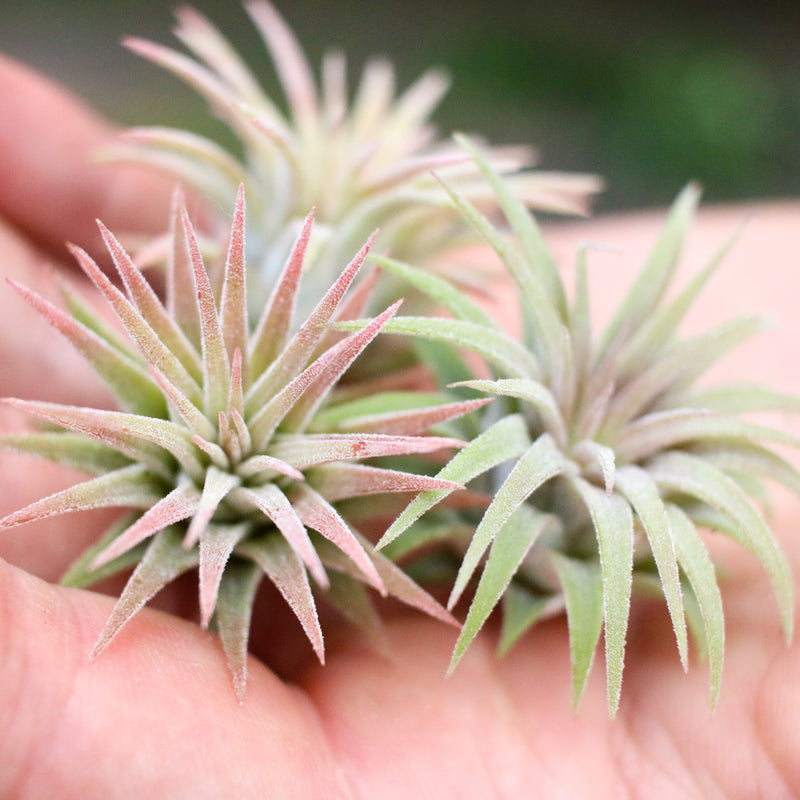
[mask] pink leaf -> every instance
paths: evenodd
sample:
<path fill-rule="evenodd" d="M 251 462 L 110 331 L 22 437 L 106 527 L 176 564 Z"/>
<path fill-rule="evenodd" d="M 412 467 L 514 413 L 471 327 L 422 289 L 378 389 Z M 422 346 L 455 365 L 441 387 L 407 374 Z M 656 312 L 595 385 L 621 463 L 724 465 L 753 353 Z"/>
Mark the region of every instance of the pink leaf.
<path fill-rule="evenodd" d="M 90 655 L 91 659 L 97 657 L 108 645 L 120 630 L 161 588 L 198 563 L 198 555 L 196 551 L 185 551 L 180 545 L 180 533 L 171 528 L 157 534 L 148 548 L 142 560 L 132 574 L 127 584 Z"/>
<path fill-rule="evenodd" d="M 316 410 L 342 375 L 377 335 L 381 329 L 396 313 L 402 301 L 398 301 L 374 319 L 361 330 L 334 346 L 336 354 L 335 358 L 331 358 L 324 368 L 304 392 L 302 396 L 291 410 L 291 414 L 287 414 L 286 424 L 289 429 L 300 430 L 306 427 Z"/>
<path fill-rule="evenodd" d="M 364 261 L 374 239 L 374 233 L 320 301 L 315 309 L 293 337 L 270 367 L 251 389 L 247 399 L 247 408 L 251 413 L 256 409 L 261 407 L 278 388 L 283 386 L 303 369 L 320 340 L 344 295 Z"/>
<path fill-rule="evenodd" d="M 87 275 L 103 294 L 115 312 L 131 338 L 137 345 L 146 361 L 159 369 L 194 402 L 201 396 L 200 389 L 197 383 L 177 357 L 162 341 L 154 330 L 149 326 L 136 309 L 110 281 L 86 252 L 74 246 L 68 246 L 71 252 Z"/>
<path fill-rule="evenodd" d="M 215 610 L 217 627 L 229 664 L 233 677 L 234 689 L 239 701 L 243 699 L 246 686 L 247 672 L 247 648 L 253 603 L 263 573 L 256 563 L 242 562 L 229 565 L 225 570 L 219 588 Z"/>
<path fill-rule="evenodd" d="M 131 300 L 142 317 L 171 352 L 175 354 L 179 360 L 194 377 L 200 374 L 200 358 L 197 352 L 184 333 L 169 314 L 141 272 L 113 234 L 98 219 L 97 223 L 106 246 L 123 281 Z"/>
<path fill-rule="evenodd" d="M 167 420 L 121 412 L 71 406 L 52 403 L 6 399 L 5 403 L 21 410 L 101 441 L 135 460 L 139 460 L 161 474 L 169 474 L 165 463 L 163 450 L 171 454 L 191 476 L 203 475 L 204 471 L 191 445 L 190 434 L 186 429 Z"/>
<path fill-rule="evenodd" d="M 280 460 L 267 455 L 255 455 L 240 464 L 237 468 L 237 473 L 243 478 L 247 478 L 254 477 L 260 473 L 273 472 L 287 476 L 299 481 L 305 480 L 303 473 L 286 463 Z"/>
<path fill-rule="evenodd" d="M 300 622 L 320 662 L 324 664 L 324 644 L 318 616 L 306 571 L 300 558 L 292 546 L 280 536 L 261 537 L 258 541 L 248 541 L 240 545 L 236 552 L 253 561 L 264 571 L 290 606 Z"/>
<path fill-rule="evenodd" d="M 44 498 L 0 519 L 0 528 L 11 528 L 30 522 L 65 513 L 105 507 L 121 507 L 148 508 L 160 498 L 152 477 L 142 465 L 134 464 L 75 485 Z"/>
<path fill-rule="evenodd" d="M 351 463 L 336 463 L 317 467 L 309 477 L 310 484 L 327 500 L 331 502 L 357 496 L 391 492 L 418 492 L 432 490 L 443 490 L 454 491 L 464 488 L 459 484 L 439 478 Z"/>
<path fill-rule="evenodd" d="M 153 534 L 193 515 L 199 506 L 200 494 L 195 487 L 186 485 L 174 489 L 150 508 L 135 522 L 124 531 L 108 546 L 95 556 L 89 566 L 90 570 L 96 570 L 128 551 Z"/>
<path fill-rule="evenodd" d="M 245 265 L 245 200 L 243 186 L 240 186 L 235 207 L 223 283 L 220 318 L 226 349 L 230 358 L 238 350 L 241 357 L 247 354 L 248 332 L 248 320 Z"/>
<path fill-rule="evenodd" d="M 227 414 L 235 410 L 241 416 L 244 411 L 243 377 L 242 352 L 238 347 L 234 349 L 231 362 L 231 367 L 230 384 L 227 405 Z"/>
<path fill-rule="evenodd" d="M 31 290 L 9 279 L 10 285 L 52 326 L 68 340 L 72 345 L 91 365 L 112 390 L 124 407 L 137 413 L 155 413 L 163 409 L 163 401 L 146 372 L 138 364 L 73 317 L 53 305 Z"/>
<path fill-rule="evenodd" d="M 492 401 L 492 397 L 444 404 L 432 407 L 351 418 L 340 426 L 344 430 L 348 429 L 394 435 L 415 435 L 425 433 L 431 426 L 454 419 L 477 409 Z"/>
<path fill-rule="evenodd" d="M 333 461 L 371 458 L 385 456 L 432 452 L 445 448 L 459 448 L 464 446 L 464 441 L 448 438 L 438 437 L 389 436 L 378 434 L 312 434 L 308 435 L 281 435 L 276 437 L 271 447 L 271 455 L 281 459 L 301 470 L 313 466 Z"/>
<path fill-rule="evenodd" d="M 248 524 L 236 525 L 210 525 L 200 534 L 199 553 L 199 597 L 202 627 L 207 628 L 215 609 L 223 571 L 235 546 L 247 534 Z"/>
<path fill-rule="evenodd" d="M 321 495 L 306 485 L 299 485 L 294 488 L 292 499 L 294 508 L 302 522 L 307 526 L 317 531 L 350 557 L 371 583 L 382 595 L 386 595 L 386 590 L 378 573 L 363 548 L 339 514 Z"/>
<path fill-rule="evenodd" d="M 207 471 L 203 488 L 199 503 L 187 530 L 183 543 L 183 547 L 188 549 L 197 543 L 219 505 L 229 492 L 239 484 L 239 478 L 210 465 Z"/>
<path fill-rule="evenodd" d="M 246 9 L 256 25 L 265 43 L 271 54 L 295 122 L 299 129 L 307 135 L 312 135 L 318 122 L 318 104 L 317 93 L 313 74 L 300 46 L 290 28 L 270 3 L 249 1 L 246 5 Z"/>
<path fill-rule="evenodd" d="M 199 347 L 200 341 L 199 322 L 196 299 L 192 292 L 185 290 L 193 285 L 192 268 L 185 232 L 181 220 L 181 209 L 185 207 L 185 196 L 179 186 L 173 194 L 170 217 L 169 241 L 171 245 L 167 264 L 167 306 L 170 314 L 190 341 Z M 198 371 L 200 378 L 202 375 L 202 366 Z"/>
<path fill-rule="evenodd" d="M 323 566 L 309 538 L 308 533 L 291 504 L 281 490 L 273 483 L 254 488 L 238 488 L 232 496 L 236 499 L 242 498 L 248 505 L 259 510 L 272 521 L 293 549 L 297 553 L 320 586 L 327 589 L 328 579 Z"/>
<path fill-rule="evenodd" d="M 230 378 L 229 364 L 215 301 L 195 233 L 185 208 L 180 212 L 192 266 L 200 324 L 202 357 L 203 361 L 204 411 L 209 418 L 214 418 L 221 411 L 225 409 Z"/>
<path fill-rule="evenodd" d="M 260 375 L 284 349 L 290 332 L 304 260 L 314 219 L 313 209 L 307 217 L 280 276 L 277 281 L 251 340 L 249 354 L 251 362 L 251 374 L 255 376 Z"/>
<path fill-rule="evenodd" d="M 303 393 L 311 384 L 340 354 L 346 346 L 346 341 L 342 341 L 327 351 L 302 372 L 260 409 L 250 421 L 249 428 L 257 450 L 263 450 L 280 422 Z"/>
<path fill-rule="evenodd" d="M 163 375 L 160 370 L 152 366 L 148 369 L 153 378 L 172 407 L 180 416 L 192 432 L 206 439 L 213 439 L 217 432 L 209 420 L 192 401 Z"/>
<path fill-rule="evenodd" d="M 133 37 L 129 37 L 124 40 L 123 44 L 137 54 L 173 73 L 195 88 L 201 94 L 215 107 L 227 108 L 235 98 L 229 89 L 209 71 L 190 58 L 174 50 L 152 42 Z"/>

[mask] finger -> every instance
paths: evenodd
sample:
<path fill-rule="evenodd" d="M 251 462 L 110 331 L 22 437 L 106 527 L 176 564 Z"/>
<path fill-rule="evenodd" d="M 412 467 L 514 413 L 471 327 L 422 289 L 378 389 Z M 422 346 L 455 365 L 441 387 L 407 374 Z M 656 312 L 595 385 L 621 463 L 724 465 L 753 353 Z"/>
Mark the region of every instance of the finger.
<path fill-rule="evenodd" d="M 98 595 L 50 586 L 0 562 L 0 730 L 14 733 L 0 739 L 0 797 L 58 797 L 64 800 L 92 797 L 136 798 L 147 797 L 348 797 L 312 708 L 297 690 L 284 685 L 270 673 L 254 664 L 244 704 L 237 703 L 217 638 L 188 623 L 148 610 L 139 614 L 100 657 L 91 663 L 87 656 L 111 609 L 112 600 Z"/>
<path fill-rule="evenodd" d="M 13 60 L 0 55 L 0 94 L 4 106 L 0 121 L 0 213 L 45 250 L 63 257 L 65 240 L 74 241 L 90 249 L 99 249 L 101 240 L 93 220 L 100 217 L 110 228 L 122 231 L 158 232 L 165 228 L 173 181 L 138 168 L 94 163 L 94 154 L 115 136 L 114 128 L 64 89 Z"/>

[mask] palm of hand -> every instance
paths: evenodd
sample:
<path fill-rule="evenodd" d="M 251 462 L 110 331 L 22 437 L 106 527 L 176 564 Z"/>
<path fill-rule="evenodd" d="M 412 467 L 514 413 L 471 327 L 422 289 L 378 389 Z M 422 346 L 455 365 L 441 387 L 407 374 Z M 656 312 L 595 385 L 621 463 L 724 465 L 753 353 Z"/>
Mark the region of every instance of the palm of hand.
<path fill-rule="evenodd" d="M 707 675 L 700 665 L 682 674 L 663 607 L 639 603 L 632 619 L 622 705 L 616 722 L 608 721 L 601 661 L 597 662 L 579 713 L 570 713 L 569 655 L 563 619 L 540 626 L 501 662 L 493 656 L 493 631 L 482 633 L 451 679 L 444 677 L 455 635 L 438 623 L 401 611 L 388 617 L 389 653 L 377 655 L 347 632 L 333 632 L 325 668 L 314 665 L 297 629 L 268 594 L 260 600 L 246 701 L 237 705 L 216 637 L 157 610 L 144 610 L 100 659 L 90 663 L 86 657 L 114 602 L 107 596 L 48 585 L 102 527 L 96 516 L 72 516 L 5 535 L 0 543 L 0 575 L 1 699 L 0 796 L 7 797 L 381 797 L 634 797 L 793 796 L 800 792 L 793 726 L 800 647 L 784 648 L 766 579 L 757 566 L 739 552 L 724 553 L 730 576 L 723 586 L 729 636 L 721 702 L 713 716 L 708 709 Z M 128 173 L 105 181 L 83 166 L 85 154 L 111 132 L 71 100 L 10 64 L 0 63 L 3 96 L 17 98 L 16 129 L 0 132 L 3 174 L 20 176 L 0 189 L 0 253 L 5 274 L 39 290 L 50 281 L 40 255 L 66 236 L 86 243 L 93 215 L 147 230 L 164 218 L 155 204 L 142 203 L 158 186 Z M 88 401 L 96 391 L 81 363 L 4 284 L 0 289 L 0 380 L 3 392 L 76 402 Z M 53 467 L 4 454 L 0 460 L 0 515 L 69 481 Z M 60 104 L 63 135 L 25 175 L 17 158 L 45 130 L 38 109 Z M 787 209 L 776 209 L 770 217 L 780 228 L 757 231 L 733 256 L 745 266 L 755 251 L 763 260 L 765 242 L 778 249 Z M 799 555 L 787 537 L 798 514 L 796 502 L 778 497 L 775 528 L 791 558 Z M 651 223 L 629 218 L 605 238 L 634 246 Z M 778 376 L 792 343 L 784 333 L 757 367 Z M 178 587 L 162 599 L 162 608 L 192 607 L 195 587 Z M 727 285 L 734 303 L 753 290 L 742 269 L 738 283 L 734 266 Z M 699 233 L 713 238 L 719 220 L 708 217 Z M 585 232 L 555 231 L 556 247 Z M 2 428 L 19 427 L 17 419 L 3 411 Z"/>

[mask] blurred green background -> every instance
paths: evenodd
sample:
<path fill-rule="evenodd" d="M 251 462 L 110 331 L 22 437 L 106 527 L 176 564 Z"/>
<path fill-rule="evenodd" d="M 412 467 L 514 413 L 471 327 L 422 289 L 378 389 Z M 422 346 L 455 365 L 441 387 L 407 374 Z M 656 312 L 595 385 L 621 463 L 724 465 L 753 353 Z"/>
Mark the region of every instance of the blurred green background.
<path fill-rule="evenodd" d="M 689 178 L 701 181 L 709 201 L 798 195 L 800 170 L 800 41 L 800 3 L 763 0 L 711 3 L 655 0 L 637 3 L 594 0 L 507 2 L 390 0 L 328 3 L 279 0 L 275 3 L 294 28 L 316 68 L 325 49 L 337 45 L 348 53 L 353 82 L 367 57 L 385 53 L 396 63 L 399 88 L 405 87 L 428 66 L 443 65 L 452 74 L 453 86 L 435 118 L 441 130 L 480 131 L 495 143 L 532 142 L 540 149 L 542 168 L 599 172 L 609 185 L 596 207 L 599 211 L 665 204 Z M 119 124 L 167 124 L 188 126 L 219 138 L 225 134 L 190 90 L 119 46 L 121 37 L 130 33 L 171 44 L 172 2 L 113 0 L 70 2 L 30 0 L 24 4 L 0 0 L 0 49 L 68 84 Z M 209 15 L 262 75 L 267 88 L 276 86 L 271 66 L 244 11 L 236 0 L 199 0 L 192 5 Z"/>

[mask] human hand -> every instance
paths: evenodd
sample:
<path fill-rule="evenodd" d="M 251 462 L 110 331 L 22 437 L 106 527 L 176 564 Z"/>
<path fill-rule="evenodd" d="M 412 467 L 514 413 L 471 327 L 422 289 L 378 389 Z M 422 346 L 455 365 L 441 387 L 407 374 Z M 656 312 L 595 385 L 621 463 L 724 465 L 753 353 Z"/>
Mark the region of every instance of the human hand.
<path fill-rule="evenodd" d="M 729 632 L 721 701 L 713 715 L 708 709 L 708 677 L 701 664 L 682 674 L 665 609 L 656 602 L 636 602 L 631 623 L 622 703 L 616 721 L 607 719 L 603 665 L 599 656 L 578 714 L 571 714 L 568 642 L 563 618 L 535 628 L 503 661 L 493 657 L 494 633 L 490 625 L 476 640 L 452 677 L 444 678 L 455 635 L 440 624 L 404 610 L 388 615 L 389 657 L 368 651 L 358 637 L 329 624 L 326 667 L 316 666 L 298 628 L 267 590 L 255 611 L 247 695 L 239 706 L 216 637 L 193 624 L 149 607 L 140 612 L 96 662 L 86 658 L 114 603 L 105 595 L 51 586 L 67 563 L 103 530 L 102 512 L 64 517 L 4 533 L 0 542 L 0 653 L 0 798 L 244 797 L 367 798 L 692 797 L 786 797 L 800 794 L 800 763 L 794 729 L 799 703 L 800 646 L 784 648 L 767 578 L 756 561 L 730 547 L 720 554 L 730 575 L 722 585 Z M 65 238 L 90 246 L 96 240 L 91 221 L 97 215 L 113 229 L 160 230 L 170 190 L 132 171 L 86 166 L 87 154 L 113 134 L 112 129 L 56 90 L 8 62 L 0 62 L 0 92 L 17 106 L 0 124 L 0 255 L 4 273 L 42 292 L 51 281 L 42 261 Z M 699 309 L 704 325 L 737 309 L 760 308 L 782 317 L 783 326 L 727 362 L 730 372 L 800 392 L 800 371 L 790 376 L 800 325 L 793 316 L 789 248 L 797 206 L 763 207 Z M 79 359 L 5 283 L 0 289 L 0 379 L 3 393 L 94 404 L 101 389 Z M 647 215 L 560 226 L 548 236 L 564 264 L 577 237 L 599 240 L 623 248 L 625 256 L 597 254 L 595 298 L 601 310 L 619 296 L 625 263 L 637 264 L 661 219 Z M 2 453 L 0 515 L 70 482 L 69 476 L 45 463 Z M 732 231 L 746 211 L 702 212 L 689 252 L 715 248 Z M 800 516 L 800 501 L 776 494 L 774 530 L 796 565 L 800 555 L 790 536 Z M 182 608 L 195 602 L 196 587 L 185 584 L 166 594 L 161 607 Z M 767 280 L 765 264 L 787 282 Z M 3 427 L 20 423 L 4 411 Z"/>

